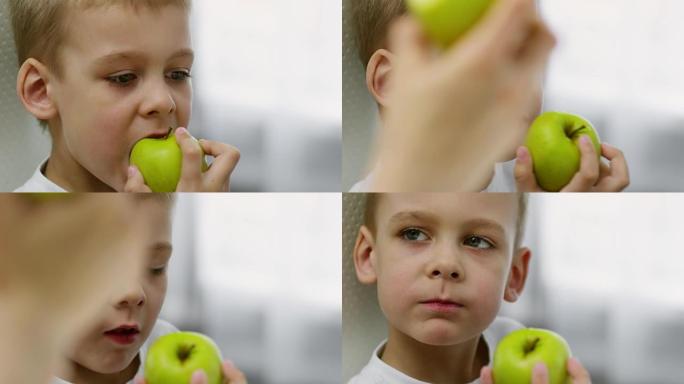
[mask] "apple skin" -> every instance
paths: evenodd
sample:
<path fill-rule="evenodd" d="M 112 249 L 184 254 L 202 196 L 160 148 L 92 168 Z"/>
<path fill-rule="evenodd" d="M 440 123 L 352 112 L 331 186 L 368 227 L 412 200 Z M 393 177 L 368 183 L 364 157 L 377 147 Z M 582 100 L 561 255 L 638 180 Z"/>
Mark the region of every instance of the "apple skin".
<path fill-rule="evenodd" d="M 578 146 L 578 141 L 583 134 L 590 137 L 599 160 L 601 155 L 601 143 L 597 132 L 589 122 L 580 116 L 559 112 L 546 112 L 539 116 L 533 123 L 528 131 L 525 145 L 528 149 L 532 157 L 535 175 L 539 186 L 546 191 L 557 192 L 569 183 L 580 168 L 581 158 L 581 153 Z"/>
<path fill-rule="evenodd" d="M 150 188 L 154 192 L 162 193 L 175 192 L 177 186 L 181 176 L 182 160 L 182 152 L 176 140 L 176 136 L 172 133 L 165 138 L 146 138 L 139 141 L 134 145 L 130 155 L 130 163 L 136 166 L 141 172 L 146 183 Z M 202 157 L 201 171 L 205 172 L 208 168 L 203 150 Z"/>
<path fill-rule="evenodd" d="M 494 354 L 493 371 L 494 383 L 499 384 L 524 384 L 531 383 L 533 368 L 537 363 L 542 362 L 547 366 L 549 373 L 549 384 L 565 384 L 570 382 L 566 367 L 567 361 L 572 354 L 566 341 L 560 335 L 548 330 L 531 328 L 527 328 L 512 332 L 504 337 L 499 343 Z"/>
<path fill-rule="evenodd" d="M 489 8 L 496 0 L 407 0 L 407 6 L 410 12 L 417 17 L 422 24 L 428 36 L 442 48 L 446 48 L 452 44 L 474 25 L 479 21 Z"/>
<path fill-rule="evenodd" d="M 201 334 L 193 332 L 178 332 L 165 335 L 157 339 L 148 351 L 145 363 L 145 379 L 148 384 L 187 384 L 191 382 L 192 373 L 201 368 L 207 374 L 208 384 L 221 384 L 222 380 L 221 365 L 222 359 L 219 349 L 211 339 Z M 186 358 L 183 362 L 180 356 L 186 354 Z"/>

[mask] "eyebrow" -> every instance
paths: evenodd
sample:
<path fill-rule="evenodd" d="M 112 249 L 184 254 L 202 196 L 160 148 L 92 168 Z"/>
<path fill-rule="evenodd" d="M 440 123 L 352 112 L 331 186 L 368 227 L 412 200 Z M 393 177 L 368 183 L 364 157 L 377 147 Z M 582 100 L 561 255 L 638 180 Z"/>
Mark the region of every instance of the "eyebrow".
<path fill-rule="evenodd" d="M 486 219 L 478 218 L 476 219 L 470 220 L 466 222 L 467 226 L 476 228 L 481 229 L 485 229 L 494 231 L 498 233 L 503 236 L 506 234 L 504 227 L 500 224 L 494 221 Z"/>
<path fill-rule="evenodd" d="M 390 217 L 389 222 L 390 224 L 397 223 L 414 220 L 430 222 L 434 222 L 438 221 L 436 217 L 428 213 L 423 212 L 419 211 L 403 211 L 397 213 Z"/>
<path fill-rule="evenodd" d="M 403 211 L 395 214 L 389 220 L 390 225 L 392 224 L 415 220 L 425 222 L 434 223 L 439 221 L 437 217 L 429 213 L 418 211 Z M 464 227 L 483 229 L 490 230 L 496 232 L 502 236 L 506 235 L 506 232 L 503 226 L 495 221 L 482 218 L 474 218 L 463 223 Z"/>
<path fill-rule="evenodd" d="M 117 52 L 113 52 L 100 57 L 95 60 L 96 65 L 108 64 L 112 62 L 128 61 L 137 60 L 146 60 L 146 54 L 142 51 L 119 51 Z M 184 48 L 179 50 L 170 56 L 167 60 L 170 60 L 180 58 L 189 58 L 190 60 L 194 60 L 194 51 L 189 48 Z"/>
<path fill-rule="evenodd" d="M 173 250 L 173 247 L 171 243 L 167 242 L 158 242 L 156 243 L 155 243 L 149 247 L 150 255 L 153 257 L 158 255 L 162 255 L 170 257 L 171 254 Z"/>

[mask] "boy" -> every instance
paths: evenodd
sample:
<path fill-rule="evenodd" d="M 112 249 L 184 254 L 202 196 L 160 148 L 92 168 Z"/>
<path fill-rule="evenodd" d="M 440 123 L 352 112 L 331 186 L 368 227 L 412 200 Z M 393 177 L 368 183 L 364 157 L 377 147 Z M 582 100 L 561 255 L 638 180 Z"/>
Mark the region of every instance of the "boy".
<path fill-rule="evenodd" d="M 531 251 L 520 245 L 526 205 L 525 196 L 516 194 L 405 194 L 368 194 L 364 225 L 360 228 L 353 255 L 357 277 L 362 284 L 376 284 L 379 304 L 388 324 L 389 336 L 374 352 L 367 366 L 351 380 L 351 384 L 380 383 L 468 383 L 475 382 L 492 383 L 490 365 L 497 342 L 508 333 L 523 326 L 513 321 L 496 317 L 502 301 L 515 302 L 525 287 Z M 576 359 L 570 359 L 567 370 L 576 383 L 589 383 L 588 375 Z M 546 367 L 535 367 L 535 383 L 545 383 Z"/>
<path fill-rule="evenodd" d="M 533 0 L 503 0 L 492 6 L 485 18 L 453 47 L 439 57 L 435 57 L 431 46 L 414 20 L 405 17 L 406 7 L 403 0 L 351 0 L 360 58 L 366 69 L 366 84 L 379 109 L 381 123 L 377 163 L 370 176 L 352 188 L 353 192 L 371 191 L 417 191 L 484 190 L 494 192 L 540 191 L 535 179 L 529 151 L 522 144 L 528 128 L 541 108 L 541 78 L 549 53 L 556 41 L 537 15 Z M 619 150 L 606 144 L 602 146 L 602 154 L 612 165 L 599 164 L 593 146 L 583 137 L 579 146 L 582 156 L 581 169 L 563 191 L 620 191 L 630 183 L 625 158 Z"/>
<path fill-rule="evenodd" d="M 129 155 L 135 143 L 143 138 L 164 136 L 173 128 L 183 153 L 182 175 L 176 191 L 223 191 L 228 189 L 230 175 L 239 160 L 239 152 L 229 145 L 201 139 L 200 144 L 205 153 L 215 158 L 207 173 L 200 173 L 201 153 L 186 128 L 190 121 L 192 97 L 191 76 L 193 57 L 189 23 L 190 0 L 10 0 L 9 4 L 20 68 L 17 80 L 18 96 L 25 108 L 47 128 L 52 138 L 52 148 L 50 156 L 17 192 L 67 192 L 110 191 L 149 192 L 140 172 L 129 164 Z"/>
<path fill-rule="evenodd" d="M 158 319 L 167 288 L 167 277 L 166 272 L 172 250 L 171 239 L 171 212 L 172 204 L 169 195 L 155 195 L 149 198 L 141 197 L 139 209 L 146 212 L 145 227 L 149 229 L 144 244 L 144 270 L 142 274 L 121 274 L 113 290 L 108 291 L 109 296 L 97 319 L 92 322 L 71 343 L 64 356 L 64 363 L 60 365 L 51 384 L 86 383 L 98 384 L 105 383 L 133 383 L 134 378 L 140 383 L 143 375 L 142 369 L 149 346 L 160 336 L 177 331 L 172 325 Z M 226 383 L 241 384 L 246 382 L 243 375 L 227 360 L 223 365 L 223 371 Z M 197 371 L 192 383 L 206 383 L 206 376 Z"/>

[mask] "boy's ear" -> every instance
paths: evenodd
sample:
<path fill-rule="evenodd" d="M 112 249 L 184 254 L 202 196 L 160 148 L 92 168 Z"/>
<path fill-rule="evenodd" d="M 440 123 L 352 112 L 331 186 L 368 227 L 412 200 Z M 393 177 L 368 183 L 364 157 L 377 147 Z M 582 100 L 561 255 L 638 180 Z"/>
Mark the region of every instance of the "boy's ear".
<path fill-rule="evenodd" d="M 372 284 L 376 282 L 377 278 L 375 267 L 374 239 L 370 230 L 365 225 L 360 227 L 353 253 L 354 264 L 358 280 L 363 284 Z"/>
<path fill-rule="evenodd" d="M 37 60 L 30 58 L 24 62 L 19 71 L 17 79 L 17 93 L 19 98 L 26 109 L 39 120 L 48 120 L 54 117 L 57 113 L 57 108 L 51 97 L 50 82 L 50 72 L 47 67 Z"/>
<path fill-rule="evenodd" d="M 504 299 L 509 302 L 516 302 L 520 295 L 521 295 L 525 285 L 528 274 L 530 259 L 532 255 L 530 249 L 522 246 L 514 255 L 504 295 Z"/>
<path fill-rule="evenodd" d="M 387 93 L 389 81 L 389 75 L 392 69 L 392 53 L 385 49 L 379 49 L 373 53 L 368 63 L 366 71 L 366 81 L 368 89 L 375 100 L 380 106 L 385 107 L 387 106 Z"/>

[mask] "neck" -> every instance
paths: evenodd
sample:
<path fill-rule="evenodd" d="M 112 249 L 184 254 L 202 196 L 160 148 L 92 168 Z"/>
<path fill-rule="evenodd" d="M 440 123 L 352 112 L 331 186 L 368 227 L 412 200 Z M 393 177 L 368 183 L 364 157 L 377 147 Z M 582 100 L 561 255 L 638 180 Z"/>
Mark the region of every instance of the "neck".
<path fill-rule="evenodd" d="M 63 379 L 71 383 L 88 384 L 123 384 L 133 380 L 139 368 L 140 364 L 139 354 L 137 355 L 129 365 L 122 371 L 110 374 L 105 374 L 94 371 L 70 359 L 65 366 L 61 367 L 58 371 L 58 376 Z"/>
<path fill-rule="evenodd" d="M 479 378 L 481 368 L 489 363 L 488 349 L 481 335 L 475 337 L 457 345 L 441 346 L 435 346 L 422 343 L 392 327 L 389 334 L 388 340 L 381 357 L 384 362 L 409 376 L 421 381 L 438 384 L 468 383 Z"/>
<path fill-rule="evenodd" d="M 64 189 L 70 192 L 111 192 L 115 190 L 107 185 L 93 175 L 73 158 L 66 148 L 61 135 L 53 135 L 53 144 L 51 154 L 45 170 L 45 176 L 50 180 Z"/>

